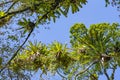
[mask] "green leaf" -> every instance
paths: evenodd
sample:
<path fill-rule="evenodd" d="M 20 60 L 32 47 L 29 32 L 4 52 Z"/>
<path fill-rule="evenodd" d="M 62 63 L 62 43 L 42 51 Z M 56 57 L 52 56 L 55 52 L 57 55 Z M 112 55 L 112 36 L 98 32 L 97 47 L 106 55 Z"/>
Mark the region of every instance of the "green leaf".
<path fill-rule="evenodd" d="M 5 14 L 5 12 L 4 11 L 0 11 L 0 17 L 4 16 Z"/>
<path fill-rule="evenodd" d="M 59 11 L 66 17 L 67 17 L 67 13 L 60 8 L 59 7 Z"/>
<path fill-rule="evenodd" d="M 1 56 L 0 59 L 0 67 L 1 65 L 3 60 Z"/>
<path fill-rule="evenodd" d="M 25 23 L 21 21 L 20 22 L 19 20 L 18 25 L 23 26 L 25 25 Z"/>

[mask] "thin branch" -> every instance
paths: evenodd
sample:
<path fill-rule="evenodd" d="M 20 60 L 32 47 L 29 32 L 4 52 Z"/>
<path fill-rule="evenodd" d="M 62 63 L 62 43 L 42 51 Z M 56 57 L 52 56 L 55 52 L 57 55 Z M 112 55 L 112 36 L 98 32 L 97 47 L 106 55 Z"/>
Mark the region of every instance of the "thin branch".
<path fill-rule="evenodd" d="M 60 4 L 59 0 L 56 4 L 51 7 L 50 11 L 46 12 L 47 15 L 43 15 L 43 17 L 47 17 L 47 16 L 50 12 L 54 10 L 58 7 L 60 7 L 59 4 Z M 40 19 L 39 19 L 35 22 L 38 23 L 40 22 L 42 18 Z"/>
<path fill-rule="evenodd" d="M 109 75 L 107 73 L 106 69 L 104 69 L 104 73 L 107 78 L 107 80 L 110 80 Z"/>
<path fill-rule="evenodd" d="M 9 60 L 5 66 L 6 67 L 3 67 L 0 71 L 0 73 L 7 67 L 16 56 L 20 50 L 26 42 L 30 36 L 34 29 L 35 28 L 31 29 L 31 30 L 23 43 L 13 55 L 10 60 Z M 25 11 L 30 9 L 30 7 L 28 7 L 22 10 L 9 13 L 5 16 L 1 17 L 0 19 L 5 17 L 11 14 L 16 13 L 14 14 Z M 40 19 L 37 20 L 39 21 L 40 21 L 46 17 L 51 11 L 47 12 L 46 11 L 46 15 L 45 13 Z M 53 10 L 57 9 L 55 8 L 60 4 L 58 4 L 54 6 L 53 5 L 52 10 Z M 36 24 L 35 22 L 36 26 L 38 22 L 36 20 Z"/>
<path fill-rule="evenodd" d="M 0 18 L 1 19 L 13 14 L 23 13 L 22 12 L 32 9 L 31 8 L 31 6 L 29 6 L 23 9 L 14 11 L 7 13 L 5 13 L 7 14 L 1 17 Z M 35 6 L 39 6 L 41 4 L 45 4 L 43 3 L 39 3 L 34 5 Z M 55 10 L 53 8 L 56 6 L 52 6 L 52 10 Z M 38 22 L 40 21 L 39 19 Z M 50 12 L 50 11 L 49 10 L 49 12 Z"/>
<path fill-rule="evenodd" d="M 0 6 L 2 6 L 9 3 L 14 2 L 12 0 L 11 1 L 7 1 L 7 2 L 0 3 Z"/>
<path fill-rule="evenodd" d="M 78 39 L 87 45 L 91 48 L 97 53 L 98 53 L 95 47 L 96 46 L 94 46 L 91 44 L 90 44 L 86 41 L 80 38 Z"/>
<path fill-rule="evenodd" d="M 98 80 L 95 76 L 88 71 L 87 71 L 92 77 L 93 78 L 95 79 L 93 80 Z"/>
<path fill-rule="evenodd" d="M 116 63 L 114 66 L 113 64 L 113 71 L 111 75 L 111 80 L 114 80 L 114 76 L 117 65 Z"/>
<path fill-rule="evenodd" d="M 33 28 L 29 33 L 25 40 L 22 44 L 13 55 L 10 60 L 9 60 L 5 66 L 6 67 L 3 67 L 0 71 L 0 73 L 8 66 L 18 53 L 23 46 L 26 42 L 30 36 L 33 31 Z"/>
<path fill-rule="evenodd" d="M 5 13 L 8 13 L 9 11 L 18 1 L 17 1 L 13 2 L 13 3 L 8 9 Z"/>
<path fill-rule="evenodd" d="M 32 29 L 29 33 L 24 42 L 23 43 L 14 54 L 10 60 L 9 60 L 8 64 L 12 63 L 11 62 L 20 50 L 26 42 L 32 33 L 34 29 Z"/>
<path fill-rule="evenodd" d="M 57 72 L 56 70 L 57 74 L 61 76 L 62 78 L 67 80 L 68 79 L 64 76 L 57 70 Z"/>
<path fill-rule="evenodd" d="M 14 80 L 12 78 L 12 76 L 9 69 L 8 68 L 8 72 L 10 79 L 10 80 Z"/>
<path fill-rule="evenodd" d="M 94 60 L 96 61 L 92 61 L 94 62 L 90 64 L 87 68 L 75 75 L 75 80 L 77 80 L 77 76 L 79 76 L 79 75 L 84 73 L 92 66 L 98 62 L 100 61 L 98 60 Z"/>
<path fill-rule="evenodd" d="M 30 9 L 30 7 L 26 7 L 26 8 L 19 10 L 7 13 L 7 14 L 1 17 L 0 18 L 1 19 L 2 19 L 10 15 L 15 14 L 21 13 Z"/>

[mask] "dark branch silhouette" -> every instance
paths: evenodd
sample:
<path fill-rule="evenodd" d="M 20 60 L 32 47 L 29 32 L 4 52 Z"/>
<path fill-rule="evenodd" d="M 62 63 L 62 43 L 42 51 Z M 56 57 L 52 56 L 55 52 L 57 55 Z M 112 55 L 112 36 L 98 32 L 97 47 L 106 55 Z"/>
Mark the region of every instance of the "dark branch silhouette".
<path fill-rule="evenodd" d="M 67 80 L 68 79 L 64 76 L 57 70 L 58 71 L 56 71 L 58 75 L 60 75 L 63 79 Z"/>
<path fill-rule="evenodd" d="M 0 3 L 0 6 L 2 6 L 9 3 L 14 2 L 12 0 L 10 1 Z"/>
<path fill-rule="evenodd" d="M 107 78 L 107 80 L 110 80 L 109 75 L 107 73 L 106 69 L 104 69 L 104 73 Z"/>
<path fill-rule="evenodd" d="M 91 67 L 98 62 L 100 61 L 98 60 L 93 61 L 86 69 L 85 69 L 81 71 L 75 75 L 75 80 L 77 80 L 77 76 L 79 76 L 79 75 L 84 73 Z"/>
<path fill-rule="evenodd" d="M 1 17 L 0 18 L 1 19 L 2 19 L 10 15 L 15 14 L 13 15 L 20 13 L 21 13 L 30 9 L 30 7 L 26 7 L 26 8 L 19 10 L 11 12 L 5 13 L 7 14 Z"/>
<path fill-rule="evenodd" d="M 93 74 L 88 71 L 87 71 L 92 77 L 93 78 L 95 79 L 93 80 L 98 80 Z"/>
<path fill-rule="evenodd" d="M 29 33 L 25 40 L 22 44 L 13 55 L 10 60 L 9 60 L 5 66 L 6 67 L 3 67 L 0 71 L 0 73 L 8 66 L 18 53 L 23 46 L 26 42 L 32 33 L 33 32 L 33 28 Z"/>
<path fill-rule="evenodd" d="M 112 69 L 113 69 L 111 76 L 111 80 L 114 80 L 114 77 L 117 66 L 117 64 L 114 64 Z"/>
<path fill-rule="evenodd" d="M 5 13 L 8 13 L 9 11 L 18 1 L 13 2 L 12 4 Z"/>
<path fill-rule="evenodd" d="M 20 50 L 27 41 L 30 36 L 32 33 L 34 29 L 35 28 L 32 28 L 25 40 L 22 44 L 13 55 L 9 61 L 7 63 L 0 71 L 0 73 L 6 68 L 17 55 Z M 52 10 L 55 10 L 59 4 L 55 4 L 57 5 L 53 5 L 51 8 L 51 10 L 45 13 L 40 19 L 39 18 L 37 22 L 36 20 L 35 27 L 39 21 L 40 22 L 42 19 L 46 18 L 46 17 L 51 11 Z M 3 16 L 3 18 L 11 14 L 15 13 L 15 14 L 20 12 L 23 11 L 22 12 L 30 9 L 30 7 L 28 7 L 22 10 L 13 12 L 9 13 L 5 16 Z M 2 18 L 1 16 L 0 20 Z"/>

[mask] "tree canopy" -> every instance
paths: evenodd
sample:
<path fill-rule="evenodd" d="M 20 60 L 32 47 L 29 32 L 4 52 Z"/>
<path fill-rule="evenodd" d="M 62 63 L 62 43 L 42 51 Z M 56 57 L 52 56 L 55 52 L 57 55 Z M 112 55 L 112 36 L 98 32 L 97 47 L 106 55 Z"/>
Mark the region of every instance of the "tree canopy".
<path fill-rule="evenodd" d="M 87 4 L 87 0 L 5 0 L 0 2 L 0 44 L 0 79 L 4 80 L 15 79 L 22 80 L 20 79 L 25 79 L 29 80 L 31 77 L 32 72 L 36 72 L 41 69 L 42 73 L 40 77 L 42 80 L 42 75 L 45 74 L 51 73 L 60 75 L 63 79 L 68 79 L 83 80 L 87 79 L 92 80 L 98 80 L 99 75 L 104 74 L 107 78 L 109 80 L 114 80 L 114 75 L 116 68 L 120 66 L 119 53 L 120 55 L 120 25 L 117 23 L 110 24 L 108 23 L 93 24 L 88 28 L 83 24 L 82 23 L 78 23 L 72 26 L 70 30 L 70 42 L 71 46 L 69 47 L 65 44 L 56 41 L 51 43 L 52 44 L 45 45 L 44 43 L 35 41 L 36 42 L 32 42 L 30 41 L 26 46 L 25 44 L 31 35 L 34 31 L 35 28 L 37 28 L 42 25 L 49 24 L 51 20 L 52 21 L 55 22 L 58 17 L 59 19 L 61 15 L 68 16 L 68 12 L 71 11 L 73 14 L 79 11 L 83 6 Z M 105 0 L 106 4 L 106 6 L 110 4 L 114 5 L 112 6 L 117 6 L 118 11 L 120 7 L 119 8 L 120 1 L 116 0 Z M 110 75 L 108 75 L 107 70 L 109 70 L 109 68 L 113 70 Z M 14 28 L 13 25 L 17 25 Z"/>
<path fill-rule="evenodd" d="M 55 73 L 60 70 L 62 70 L 65 75 L 67 76 L 66 78 L 70 79 L 74 78 L 79 79 L 93 79 L 98 80 L 98 78 L 99 74 L 103 74 L 103 72 L 106 76 L 108 73 L 104 72 L 108 69 L 111 69 L 112 67 L 113 71 L 118 66 L 120 66 L 119 58 L 120 48 L 119 49 L 120 43 L 120 28 L 119 24 L 115 23 L 111 24 L 111 25 L 107 23 L 103 23 L 99 24 L 95 24 L 91 25 L 89 29 L 86 28 L 84 24 L 76 24 L 70 28 L 71 37 L 71 48 L 68 48 L 67 45 L 62 44 L 58 42 L 53 42 L 52 44 L 46 45 L 42 43 L 38 42 L 39 43 L 35 42 L 36 43 L 29 42 L 29 44 L 25 50 L 20 53 L 19 54 L 12 62 L 10 66 L 10 69 L 12 69 L 16 72 L 18 72 L 24 70 L 30 70 L 35 71 L 40 69 L 45 74 L 50 71 L 50 72 Z M 114 79 L 114 75 L 111 75 L 108 80 L 112 79 L 113 80 Z M 84 77 L 87 76 L 89 77 Z M 82 77 L 81 75 L 82 73 Z"/>

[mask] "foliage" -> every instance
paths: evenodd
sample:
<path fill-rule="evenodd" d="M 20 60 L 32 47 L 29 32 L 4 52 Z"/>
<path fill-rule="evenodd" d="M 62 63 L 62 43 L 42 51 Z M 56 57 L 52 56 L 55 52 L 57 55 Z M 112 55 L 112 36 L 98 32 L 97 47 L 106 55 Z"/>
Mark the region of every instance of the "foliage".
<path fill-rule="evenodd" d="M 105 6 L 107 7 L 109 5 L 113 6 L 111 7 L 116 7 L 118 9 L 116 10 L 120 12 L 120 0 L 105 0 L 106 4 Z M 120 13 L 119 16 L 120 18 Z"/>
<path fill-rule="evenodd" d="M 118 60 L 116 60 L 120 52 L 120 48 L 117 46 L 120 46 L 120 29 L 119 24 L 115 23 L 111 24 L 107 23 L 103 23 L 99 24 L 95 24 L 91 25 L 89 29 L 86 28 L 84 24 L 76 24 L 73 26 L 72 26 L 70 30 L 71 34 L 71 48 L 67 48 L 67 46 L 57 42 L 56 41 L 49 45 L 46 45 L 39 42 L 35 42 L 34 44 L 30 42 L 26 49 L 23 50 L 12 62 L 10 66 L 11 69 L 20 72 L 18 71 L 27 70 L 37 71 L 40 69 L 45 74 L 50 71 L 52 73 L 57 73 L 58 70 L 62 70 L 64 73 L 64 74 L 68 76 L 67 78 L 72 79 L 70 78 L 83 79 L 93 79 L 98 80 L 98 76 L 101 74 L 105 73 L 104 70 L 109 69 L 117 65 L 119 66 L 120 64 Z M 105 60 L 103 61 L 102 59 L 104 58 Z"/>
<path fill-rule="evenodd" d="M 18 70 L 22 68 L 22 67 L 18 65 L 23 65 L 25 63 L 19 64 L 15 64 L 11 67 L 8 67 L 9 65 L 11 66 L 11 63 L 16 56 L 16 55 L 20 55 L 22 50 L 25 46 L 24 45 L 27 41 L 31 34 L 33 33 L 34 29 L 40 25 L 48 24 L 49 22 L 53 20 L 55 23 L 56 19 L 57 18 L 58 18 L 62 15 L 64 15 L 66 18 L 70 8 L 73 14 L 74 13 L 78 12 L 80 8 L 88 2 L 85 0 L 3 0 L 5 1 L 0 1 L 0 29 L 1 27 L 0 38 L 1 36 L 0 43 L 1 43 L 0 48 L 1 52 L 0 57 L 0 75 L 1 79 L 8 79 L 8 80 L 13 78 L 16 79 L 23 79 L 27 77 L 29 79 L 26 74 L 28 74 L 28 72 L 20 71 Z M 36 66 L 30 66 L 32 67 L 26 66 L 26 68 L 28 68 L 30 70 L 37 70 L 38 67 L 41 67 L 37 65 L 40 60 L 45 60 L 45 58 L 42 58 L 43 59 L 39 59 L 35 60 L 36 64 Z M 36 45 L 32 44 L 31 42 L 30 44 L 35 47 L 34 48 L 30 47 L 32 48 L 29 49 L 35 50 L 33 49 L 36 48 Z M 37 46 L 39 47 L 44 47 L 43 43 Z M 45 69 L 44 65 L 43 67 L 42 65 L 41 68 Z M 46 54 L 41 55 L 43 56 L 46 56 L 47 52 Z M 63 58 L 63 54 L 60 58 L 60 59 Z M 47 61 L 45 61 L 44 64 L 46 63 L 47 65 Z M 33 54 L 33 52 L 31 52 L 31 54 L 29 56 Z M 41 58 L 42 57 L 40 56 L 37 58 Z M 26 55 L 23 59 L 27 57 Z M 43 49 L 43 53 L 45 52 Z M 62 64 L 60 60 L 59 62 Z M 31 65 L 34 63 L 30 63 Z M 19 68 L 18 68 L 17 66 L 19 66 Z M 29 63 L 29 58 L 28 61 Z M 12 25 L 12 29 L 11 27 Z M 14 32 L 13 30 L 14 28 Z M 56 45 L 55 43 L 54 45 Z M 46 48 L 45 50 L 47 50 Z M 27 53 L 26 51 L 25 53 Z M 58 64 L 57 66 L 59 66 Z M 23 40 L 24 39 L 26 40 Z M 28 51 L 29 53 L 29 50 Z M 57 56 L 57 53 L 56 54 Z M 54 62 L 54 59 L 53 60 Z M 16 67 L 16 70 L 15 68 Z"/>
<path fill-rule="evenodd" d="M 31 22 L 29 18 L 27 21 L 24 17 L 22 22 L 21 20 L 20 22 L 19 20 L 18 25 L 22 26 L 21 30 L 23 28 L 24 29 L 24 33 L 29 32 L 34 29 L 35 25 L 35 23 Z"/>
<path fill-rule="evenodd" d="M 113 7 L 117 7 L 117 10 L 120 11 L 120 0 L 105 0 L 106 4 L 107 7 L 110 3 Z"/>
<path fill-rule="evenodd" d="M 58 18 L 59 18 L 61 14 L 62 14 L 67 17 L 68 12 L 71 6 L 72 12 L 73 13 L 79 11 L 80 6 L 81 8 L 83 4 L 86 4 L 86 0 L 72 0 L 74 1 L 70 0 L 48 0 L 50 1 L 46 0 L 48 1 L 43 0 L 39 1 L 40 0 L 20 0 L 18 1 L 14 0 L 12 1 L 8 1 L 8 3 L 12 4 L 10 5 L 12 6 L 8 7 L 8 10 L 4 12 L 8 12 L 3 16 L 2 15 L 1 19 L 6 17 L 12 14 L 17 15 L 21 15 L 19 14 L 26 15 L 25 17 L 27 17 L 28 15 L 28 17 L 36 15 L 37 17 L 35 21 L 36 23 L 36 25 L 41 24 L 43 24 L 48 21 L 51 21 L 52 18 L 55 23 L 57 17 Z M 2 2 L 1 1 L 1 5 L 3 8 L 4 11 L 4 5 L 5 7 L 7 3 L 6 1 Z M 25 12 L 25 14 L 22 13 Z M 4 4 L 5 2 L 6 4 Z M 17 9 L 16 7 L 17 5 Z"/>
<path fill-rule="evenodd" d="M 31 72 L 36 72 L 40 69 L 45 75 L 49 72 L 53 73 L 53 74 L 57 73 L 58 74 L 65 79 L 67 78 L 70 79 L 89 79 L 93 80 L 93 79 L 97 80 L 100 74 L 104 73 L 108 79 L 108 80 L 113 79 L 114 79 L 114 76 L 116 65 L 120 66 L 120 62 L 119 58 L 120 48 L 119 49 L 120 43 L 120 33 L 119 24 L 115 23 L 111 25 L 107 23 L 97 24 L 91 25 L 89 29 L 86 28 L 84 24 L 75 24 L 75 25 L 71 27 L 70 31 L 71 35 L 70 34 L 71 41 L 70 39 L 71 46 L 69 49 L 66 44 L 62 44 L 56 41 L 48 45 L 46 45 L 40 42 L 36 42 L 34 43 L 29 41 L 29 45 L 25 45 L 28 39 L 35 30 L 34 28 L 36 28 L 40 25 L 50 24 L 50 21 L 56 22 L 56 19 L 63 15 L 67 17 L 68 12 L 70 11 L 74 13 L 78 12 L 87 2 L 87 0 L 1 0 L 0 3 L 0 57 L 0 79 L 4 80 L 15 79 L 21 80 L 23 79 L 27 79 L 29 80 L 31 76 Z M 113 2 L 111 4 L 118 7 L 119 10 L 119 1 L 115 0 L 109 1 L 111 0 L 105 0 L 107 5 L 111 3 L 109 2 Z M 113 67 L 113 72 L 109 78 L 107 72 L 106 74 L 106 69 L 110 69 L 108 68 Z"/>
<path fill-rule="evenodd" d="M 7 63 L 5 62 L 8 61 L 12 55 L 16 50 L 19 46 L 20 45 L 20 41 L 21 42 L 24 40 L 25 36 L 24 36 L 22 31 L 16 31 L 16 29 L 12 28 L 14 27 L 10 25 L 9 28 L 4 28 L 0 29 L 0 44 L 1 42 L 0 47 L 0 61 L 1 65 L 0 63 L 0 69 L 4 67 L 3 66 Z M 8 79 L 9 78 L 10 80 L 10 74 L 14 76 L 12 76 L 13 78 L 18 75 L 13 73 L 15 72 L 11 71 L 8 67 L 7 69 L 4 69 L 6 70 L 0 73 L 1 78 L 0 79 L 5 80 L 3 79 Z"/>
<path fill-rule="evenodd" d="M 4 18 L 0 19 L 0 27 L 1 27 L 9 22 L 11 18 L 10 14 L 9 16 L 8 16 Z M 0 17 L 1 17 L 5 16 L 5 12 L 4 11 L 0 11 Z"/>

